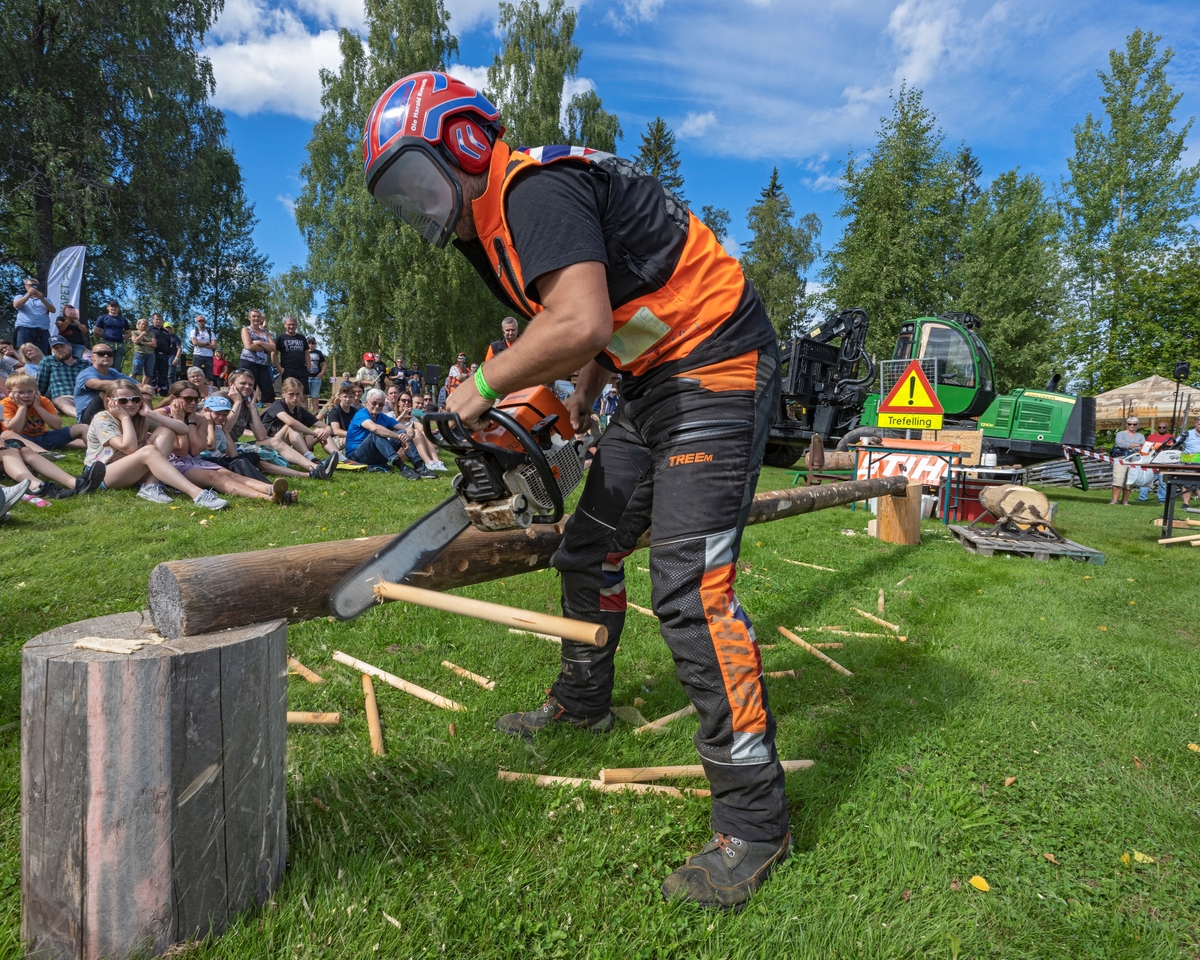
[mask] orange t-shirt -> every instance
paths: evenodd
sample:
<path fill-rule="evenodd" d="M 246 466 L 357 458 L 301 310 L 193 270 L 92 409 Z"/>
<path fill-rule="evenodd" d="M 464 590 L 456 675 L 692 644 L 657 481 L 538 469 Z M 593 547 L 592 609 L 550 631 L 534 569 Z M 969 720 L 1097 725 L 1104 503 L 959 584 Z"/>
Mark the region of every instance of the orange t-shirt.
<path fill-rule="evenodd" d="M 57 411 L 51 402 L 43 396 L 39 396 L 38 403 L 30 406 L 27 412 L 25 424 L 20 434 L 33 438 L 48 433 L 49 428 L 41 415 L 40 409 L 56 416 Z M 5 397 L 3 401 L 3 418 L 6 429 L 9 422 L 17 415 L 19 408 L 18 404 L 11 397 Z"/>

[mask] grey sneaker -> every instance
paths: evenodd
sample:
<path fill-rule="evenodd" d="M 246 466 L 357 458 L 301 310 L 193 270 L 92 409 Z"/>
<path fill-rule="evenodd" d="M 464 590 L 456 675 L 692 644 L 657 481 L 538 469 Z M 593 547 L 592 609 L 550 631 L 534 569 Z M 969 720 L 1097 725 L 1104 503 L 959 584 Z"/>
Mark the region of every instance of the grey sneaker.
<path fill-rule="evenodd" d="M 551 722 L 565 723 L 592 733 L 604 733 L 612 730 L 615 722 L 613 714 L 609 710 L 603 717 L 593 718 L 578 717 L 567 713 L 554 696 L 549 698 L 542 706 L 532 711 L 507 714 L 498 719 L 495 725 L 496 730 L 509 735 L 532 739 L 534 733 L 543 729 Z"/>
<path fill-rule="evenodd" d="M 400 469 L 401 475 L 408 480 L 417 480 L 421 479 L 421 476 L 406 464 L 401 464 Z"/>
<path fill-rule="evenodd" d="M 310 479 L 328 480 L 333 475 L 340 458 L 338 453 L 334 450 L 325 460 L 317 462 L 309 472 Z"/>
<path fill-rule="evenodd" d="M 193 498 L 193 502 L 198 506 L 214 511 L 223 509 L 228 506 L 228 502 L 220 498 L 211 490 L 202 490 L 200 494 Z"/>
<path fill-rule="evenodd" d="M 663 899 L 683 898 L 702 906 L 725 910 L 740 909 L 763 884 L 775 866 L 787 859 L 790 852 L 790 832 L 780 840 L 767 842 L 754 842 L 716 833 L 711 841 L 697 854 L 691 856 L 667 878 L 662 887 Z"/>
<path fill-rule="evenodd" d="M 173 500 L 167 493 L 164 484 L 157 482 L 142 483 L 136 495 L 140 498 L 153 503 L 162 504 L 170 504 Z"/>
<path fill-rule="evenodd" d="M 0 519 L 4 518 L 14 504 L 21 502 L 22 497 L 26 494 L 31 484 L 31 480 L 25 480 L 11 487 L 0 487 Z"/>

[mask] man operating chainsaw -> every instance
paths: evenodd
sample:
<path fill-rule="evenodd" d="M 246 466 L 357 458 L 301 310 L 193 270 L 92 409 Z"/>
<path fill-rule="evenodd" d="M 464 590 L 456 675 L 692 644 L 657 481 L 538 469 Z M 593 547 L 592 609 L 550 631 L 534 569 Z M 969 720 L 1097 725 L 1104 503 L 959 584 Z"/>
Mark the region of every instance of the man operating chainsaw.
<path fill-rule="evenodd" d="M 714 839 L 667 878 L 662 893 L 725 909 L 743 904 L 789 852 L 787 804 L 755 634 L 734 593 L 736 560 L 780 387 L 778 348 L 768 316 L 737 262 L 675 195 L 630 162 L 588 148 L 561 146 L 514 149 L 505 143 L 497 109 L 478 91 L 443 73 L 427 72 L 404 77 L 385 90 L 368 117 L 364 143 L 365 175 L 372 195 L 439 248 L 450 239 L 509 310 L 530 320 L 523 335 L 487 361 L 448 398 L 447 405 L 472 430 L 497 399 L 514 391 L 578 374 L 577 389 L 565 403 L 575 430 L 589 428 L 592 405 L 612 372 L 620 372 L 623 406 L 602 437 L 580 501 L 551 564 L 561 573 L 563 615 L 606 626 L 610 642 L 599 648 L 564 640 L 561 671 L 542 707 L 500 718 L 497 730 L 526 738 L 554 722 L 597 733 L 610 730 L 615 655 L 626 613 L 623 562 L 644 530 L 652 529 L 650 560 L 654 610 L 701 725 L 694 740 L 712 788 Z"/>

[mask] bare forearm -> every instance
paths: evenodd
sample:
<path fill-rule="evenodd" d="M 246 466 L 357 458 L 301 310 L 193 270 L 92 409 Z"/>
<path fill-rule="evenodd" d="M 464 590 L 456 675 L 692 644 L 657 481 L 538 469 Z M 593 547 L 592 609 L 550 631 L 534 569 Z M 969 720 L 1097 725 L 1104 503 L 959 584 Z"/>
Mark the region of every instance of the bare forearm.
<path fill-rule="evenodd" d="M 576 392 L 586 399 L 589 406 L 599 397 L 611 373 L 593 359 L 580 370 L 576 384 Z"/>

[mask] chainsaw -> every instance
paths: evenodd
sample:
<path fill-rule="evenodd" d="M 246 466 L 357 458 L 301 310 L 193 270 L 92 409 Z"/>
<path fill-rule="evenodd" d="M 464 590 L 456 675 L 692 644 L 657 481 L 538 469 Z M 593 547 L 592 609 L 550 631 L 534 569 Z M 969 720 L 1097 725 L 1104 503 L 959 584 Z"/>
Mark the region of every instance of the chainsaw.
<path fill-rule="evenodd" d="M 481 417 L 483 429 L 469 433 L 455 413 L 425 413 L 422 426 L 431 443 L 455 455 L 460 473 L 453 479 L 454 494 L 404 531 L 343 579 L 330 595 L 330 611 L 341 620 L 352 619 L 377 602 L 372 589 L 380 581 L 399 583 L 432 561 L 456 537 L 470 526 L 488 532 L 557 523 L 564 516 L 564 500 L 582 480 L 585 458 L 596 437 L 592 434 L 580 435 L 573 431 L 566 409 L 550 389 L 542 385 L 507 395 Z"/>

